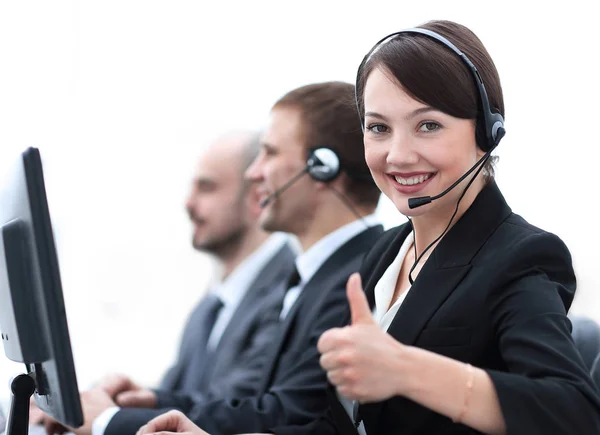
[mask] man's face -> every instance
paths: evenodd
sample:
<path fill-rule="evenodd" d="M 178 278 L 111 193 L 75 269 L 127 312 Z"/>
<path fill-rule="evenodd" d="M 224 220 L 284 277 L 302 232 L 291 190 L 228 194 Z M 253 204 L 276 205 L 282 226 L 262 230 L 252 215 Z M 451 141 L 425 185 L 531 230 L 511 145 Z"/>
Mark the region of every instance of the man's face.
<path fill-rule="evenodd" d="M 247 230 L 249 220 L 247 202 L 247 197 L 241 171 L 241 160 L 237 152 L 233 152 L 224 144 L 216 144 L 200 158 L 189 196 L 186 202 L 186 208 L 193 225 L 193 245 L 196 249 L 208 252 L 218 256 L 238 243 Z"/>
<path fill-rule="evenodd" d="M 260 153 L 256 159 L 246 172 L 246 178 L 257 184 L 261 202 L 272 195 L 306 167 L 306 149 L 303 137 L 303 123 L 300 111 L 296 108 L 282 107 L 276 107 L 271 112 L 269 122 L 264 133 Z M 308 175 L 304 175 L 283 192 L 272 200 L 264 207 L 260 216 L 260 222 L 263 229 L 269 231 L 283 231 L 298 235 L 309 225 L 314 213 L 316 192 L 315 183 Z"/>

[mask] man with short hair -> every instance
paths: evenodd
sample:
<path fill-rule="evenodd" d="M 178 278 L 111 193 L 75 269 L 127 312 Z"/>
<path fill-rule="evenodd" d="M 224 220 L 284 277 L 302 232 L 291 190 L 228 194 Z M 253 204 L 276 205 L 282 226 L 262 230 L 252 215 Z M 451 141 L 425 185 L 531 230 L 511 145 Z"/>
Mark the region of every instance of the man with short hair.
<path fill-rule="evenodd" d="M 251 380 L 257 377 L 242 366 L 235 367 L 246 359 L 246 353 L 270 340 L 277 327 L 275 319 L 263 316 L 266 309 L 282 303 L 281 283 L 293 272 L 295 253 L 289 242 L 289 236 L 281 233 L 272 234 L 263 230 L 258 220 L 261 212 L 256 185 L 244 178 L 244 173 L 259 151 L 259 133 L 250 131 L 231 131 L 217 138 L 201 155 L 185 206 L 193 226 L 192 244 L 196 250 L 214 255 L 220 265 L 220 279 L 210 285 L 209 290 L 191 314 L 185 327 L 177 360 L 165 375 L 158 390 L 143 388 L 127 376 L 116 374 L 105 377 L 98 386 L 109 394 L 118 406 L 154 408 L 178 406 L 180 399 L 207 400 L 224 395 L 250 394 L 254 392 Z M 115 407 L 106 412 L 97 422 L 108 421 L 119 408 Z"/>
<path fill-rule="evenodd" d="M 211 254 L 219 261 L 222 270 L 220 280 L 211 284 L 210 289 L 192 313 L 185 328 L 177 360 L 164 377 L 158 390 L 154 391 L 141 387 L 125 376 L 113 375 L 106 377 L 99 386 L 109 393 L 119 406 L 159 408 L 178 405 L 178 396 L 185 395 L 205 400 L 215 396 L 249 393 L 253 390 L 238 390 L 235 386 L 244 384 L 239 380 L 247 375 L 243 368 L 237 371 L 238 378 L 230 375 L 233 368 L 258 341 L 270 339 L 273 329 L 259 313 L 267 307 L 278 303 L 282 296 L 273 290 L 292 272 L 295 254 L 287 242 L 288 237 L 282 234 L 270 234 L 262 229 L 258 220 L 261 211 L 256 186 L 244 178 L 245 171 L 257 155 L 259 148 L 259 133 L 250 131 L 231 131 L 216 139 L 203 153 L 199 160 L 189 196 L 185 205 L 193 227 L 192 243 L 195 249 Z"/>
<path fill-rule="evenodd" d="M 279 314 L 280 321 L 279 332 L 267 346 L 258 347 L 249 365 L 261 370 L 257 393 L 252 395 L 224 396 L 214 400 L 191 400 L 179 408 L 198 425 L 213 435 L 246 432 L 268 432 L 279 426 L 308 423 L 326 410 L 326 375 L 319 365 L 318 339 L 325 330 L 344 325 L 350 315 L 345 290 L 347 278 L 359 269 L 363 257 L 383 231 L 373 215 L 381 194 L 371 178 L 363 156 L 362 132 L 352 100 L 355 86 L 340 82 L 327 82 L 302 87 L 288 93 L 273 106 L 269 122 L 262 139 L 261 151 L 246 173 L 248 179 L 257 185 L 259 196 L 264 206 L 259 219 L 263 228 L 270 231 L 285 231 L 297 236 L 303 251 L 296 259 L 296 272 L 291 275 Z M 145 423 L 166 410 L 126 409 L 116 412 L 103 433 L 124 435 L 133 434 Z M 307 170 L 307 161 L 313 148 L 327 147 L 336 152 L 342 171 L 330 181 L 321 181 Z M 93 419 L 105 408 L 111 405 L 110 399 L 96 390 L 82 399 L 86 421 Z M 316 162 L 323 169 L 332 162 Z"/>

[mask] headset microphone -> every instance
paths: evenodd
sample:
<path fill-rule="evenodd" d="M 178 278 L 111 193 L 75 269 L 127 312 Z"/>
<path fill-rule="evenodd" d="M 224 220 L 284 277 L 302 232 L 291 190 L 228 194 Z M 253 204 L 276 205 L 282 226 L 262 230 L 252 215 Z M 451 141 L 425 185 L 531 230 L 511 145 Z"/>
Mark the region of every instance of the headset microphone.
<path fill-rule="evenodd" d="M 271 202 L 292 185 L 300 178 L 308 172 L 308 165 L 285 184 L 285 185 L 278 189 L 262 201 L 260 203 L 260 207 L 263 208 Z"/>
<path fill-rule="evenodd" d="M 481 107 L 481 117 L 478 121 L 483 127 L 484 137 L 477 138 L 479 147 L 487 152 L 473 167 L 442 193 L 432 197 L 428 196 L 408 199 L 408 207 L 412 209 L 422 206 L 442 197 L 454 188 L 478 167 L 486 162 L 493 151 L 505 134 L 504 120 L 501 114 L 491 108 L 487 93 L 481 76 L 475 65 L 464 53 L 445 37 L 430 30 L 422 28 L 412 28 L 393 33 L 380 40 L 369 52 L 364 58 L 357 72 L 357 85 L 355 89 L 355 100 L 360 113 L 361 125 L 364 131 L 364 120 L 358 92 L 361 72 L 371 57 L 382 45 L 403 34 L 419 34 L 432 39 L 443 45 L 456 54 L 470 71 L 472 75 L 479 94 Z"/>
<path fill-rule="evenodd" d="M 337 177 L 340 172 L 340 161 L 338 156 L 332 149 L 324 147 L 312 149 L 307 159 L 305 168 L 293 177 L 289 181 L 266 198 L 259 204 L 262 209 L 294 184 L 300 178 L 307 173 L 316 181 L 327 182 L 331 181 Z"/>
<path fill-rule="evenodd" d="M 475 175 L 468 182 L 457 202 L 455 210 L 445 230 L 417 256 L 417 247 L 415 242 L 414 247 L 415 260 L 408 274 L 409 283 L 413 284 L 412 273 L 423 256 L 431 248 L 444 236 L 450 227 L 458 211 L 460 202 L 490 156 L 492 152 L 506 133 L 502 114 L 496 110 L 492 110 L 482 77 L 473 62 L 457 47 L 442 35 L 424 28 L 412 28 L 390 34 L 379 41 L 366 55 L 358 68 L 355 92 L 355 101 L 360 115 L 361 127 L 365 130 L 364 108 L 361 104 L 360 88 L 362 70 L 367 65 L 373 54 L 379 50 L 381 46 L 404 34 L 416 34 L 424 36 L 436 41 L 455 53 L 471 73 L 478 91 L 481 111 L 477 118 L 476 139 L 479 147 L 486 152 L 482 158 L 461 177 L 442 193 L 432 197 L 428 196 L 408 199 L 408 207 L 412 209 L 422 206 L 442 197 L 448 193 L 476 169 Z M 483 131 L 483 138 L 478 132 L 481 126 Z M 360 417 L 355 423 L 360 424 Z"/>
<path fill-rule="evenodd" d="M 431 203 L 431 202 L 444 196 L 452 190 L 478 167 L 482 164 L 484 164 L 490 156 L 491 152 L 495 149 L 495 145 L 482 157 L 464 174 L 449 187 L 441 193 L 432 197 L 430 196 L 419 197 L 413 198 L 409 198 L 408 205 L 410 209 L 414 209 L 427 204 Z"/>

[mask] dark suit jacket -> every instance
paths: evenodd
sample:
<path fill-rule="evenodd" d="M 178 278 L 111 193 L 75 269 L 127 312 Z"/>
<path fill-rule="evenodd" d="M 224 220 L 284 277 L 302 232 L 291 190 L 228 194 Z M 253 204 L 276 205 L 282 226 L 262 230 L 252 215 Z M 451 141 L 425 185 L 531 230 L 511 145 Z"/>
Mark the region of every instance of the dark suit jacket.
<path fill-rule="evenodd" d="M 214 351 L 206 351 L 206 363 L 200 367 L 193 365 L 193 356 L 198 350 L 197 338 L 199 331 L 194 329 L 198 323 L 196 317 L 204 315 L 201 302 L 190 318 L 184 331 L 179 356 L 175 365 L 166 373 L 160 389 L 156 390 L 159 408 L 172 407 L 182 407 L 191 401 L 209 400 L 211 398 L 254 393 L 254 386 L 249 380 L 256 379 L 256 375 L 248 372 L 245 367 L 239 367 L 241 362 L 247 358 L 246 354 L 254 349 L 262 343 L 270 341 L 276 332 L 277 325 L 273 318 L 265 319 L 263 312 L 270 307 L 278 306 L 283 296 L 282 291 L 277 287 L 285 282 L 294 269 L 295 252 L 286 244 L 279 249 L 268 263 L 259 273 L 240 303 Z M 193 384 L 182 385 L 182 379 L 194 379 Z"/>
<path fill-rule="evenodd" d="M 562 434 L 600 434 L 600 399 L 570 334 L 570 323 L 566 316 L 574 295 L 576 284 L 569 251 L 559 238 L 532 226 L 508 207 L 495 183 L 484 188 L 472 205 L 441 241 L 423 267 L 387 332 L 401 343 L 426 349 L 485 369 L 494 384 L 505 420 L 508 434 Z M 382 402 L 360 405 L 359 411 L 368 435 L 391 434 L 471 434 L 476 432 L 403 397 L 395 397 Z M 374 287 L 397 254 L 411 227 L 407 223 L 386 233 L 368 255 L 361 270 L 368 300 L 374 306 Z M 327 415 L 305 427 L 277 428 L 275 434 L 357 434 L 353 424 L 330 387 L 330 408 Z"/>
<path fill-rule="evenodd" d="M 326 389 L 326 375 L 319 365 L 319 355 L 316 345 L 321 334 L 328 329 L 341 326 L 346 323 L 349 311 L 345 293 L 346 281 L 352 273 L 358 271 L 364 256 L 383 232 L 381 225 L 362 232 L 347 242 L 332 254 L 304 287 L 298 299 L 280 326 L 278 336 L 268 345 L 257 349 L 253 363 L 254 369 L 260 368 L 262 372 L 258 394 L 248 396 L 228 397 L 206 402 L 187 403 L 182 410 L 199 426 L 212 435 L 231 434 L 249 432 L 267 432 L 274 426 L 288 424 L 304 424 L 318 417 L 327 406 Z M 126 435 L 135 433 L 139 427 L 166 410 L 123 409 L 117 413 L 108 426 L 106 435 Z"/>

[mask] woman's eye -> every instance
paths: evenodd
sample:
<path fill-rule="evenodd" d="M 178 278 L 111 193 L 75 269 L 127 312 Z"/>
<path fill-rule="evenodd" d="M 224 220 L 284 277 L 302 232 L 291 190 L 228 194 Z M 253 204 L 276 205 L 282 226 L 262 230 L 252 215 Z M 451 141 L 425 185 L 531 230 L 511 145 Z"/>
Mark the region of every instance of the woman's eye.
<path fill-rule="evenodd" d="M 367 127 L 367 130 L 373 133 L 377 134 L 384 133 L 387 131 L 387 127 L 381 124 L 372 124 Z"/>
<path fill-rule="evenodd" d="M 424 122 L 420 125 L 419 130 L 419 131 L 424 132 L 431 132 L 439 129 L 441 125 L 435 122 L 428 121 L 430 122 Z"/>

